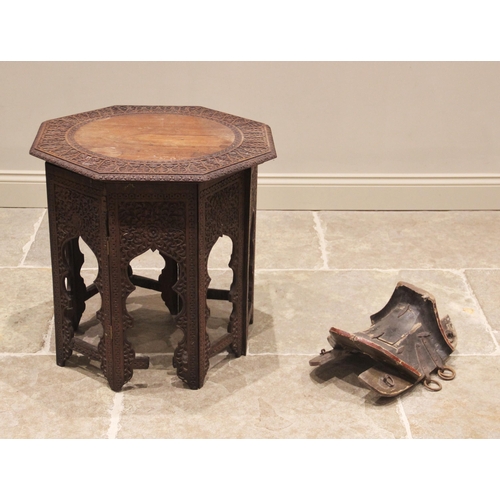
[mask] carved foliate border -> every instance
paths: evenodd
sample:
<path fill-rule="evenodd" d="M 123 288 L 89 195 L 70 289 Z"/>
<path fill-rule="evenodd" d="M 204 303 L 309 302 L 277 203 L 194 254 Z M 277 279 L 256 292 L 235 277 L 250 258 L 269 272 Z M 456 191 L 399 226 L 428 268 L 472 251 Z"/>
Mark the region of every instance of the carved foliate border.
<path fill-rule="evenodd" d="M 233 240 L 233 253 L 229 264 L 234 276 L 229 295 L 233 305 L 230 320 L 231 349 L 238 355 L 244 354 L 247 305 L 245 269 L 247 265 L 243 248 L 246 233 L 249 229 L 245 206 L 248 175 L 243 172 L 207 185 L 169 185 L 168 190 L 144 184 L 135 187 L 129 184 L 116 185 L 102 185 L 48 164 L 47 172 L 56 304 L 56 330 L 58 337 L 58 362 L 63 362 L 71 353 L 71 341 L 73 334 L 69 317 L 69 296 L 63 292 L 63 283 L 70 271 L 62 250 L 66 241 L 79 236 L 85 239 L 96 255 L 99 265 L 99 272 L 96 284 L 102 299 L 102 307 L 98 315 L 105 331 L 98 348 L 102 369 L 113 389 L 117 390 L 132 377 L 132 365 L 135 353 L 125 336 L 126 329 L 132 325 L 126 309 L 126 299 L 133 288 L 126 270 L 131 259 L 149 248 L 157 249 L 173 258 L 179 264 L 179 277 L 174 289 L 182 298 L 183 307 L 175 318 L 184 335 L 174 353 L 174 363 L 178 376 L 192 388 L 200 387 L 208 369 L 211 346 L 205 328 L 209 313 L 205 299 L 209 281 L 207 262 L 210 251 L 219 236 L 227 235 Z"/>
<path fill-rule="evenodd" d="M 208 181 L 264 162 L 276 157 L 274 145 L 270 128 L 265 124 L 203 107 L 181 106 L 113 106 L 47 121 L 42 124 L 30 151 L 30 154 L 67 169 L 97 180 L 149 181 L 154 180 L 193 182 Z M 77 129 L 87 123 L 112 116 L 135 114 L 154 114 L 156 113 L 195 116 L 215 121 L 230 128 L 235 134 L 233 145 L 220 152 L 196 158 L 184 160 L 174 160 L 158 162 L 125 160 L 107 157 L 84 149 L 76 144 L 72 137 Z"/>
<path fill-rule="evenodd" d="M 197 273 L 197 191 L 196 186 L 182 187 L 180 191 L 171 186 L 166 190 L 157 189 L 152 193 L 151 186 L 143 185 L 134 187 L 132 192 L 127 191 L 126 186 L 116 191 L 112 190 L 108 191 L 110 254 L 111 308 L 115 315 L 113 342 L 124 341 L 125 331 L 132 326 L 132 317 L 127 313 L 126 303 L 127 297 L 136 288 L 129 279 L 128 268 L 130 261 L 147 250 L 157 250 L 176 261 L 179 267 L 179 275 L 173 290 L 181 297 L 183 306 L 174 318 L 177 325 L 182 331 L 183 336 L 174 352 L 173 362 L 179 378 L 192 388 L 199 388 L 199 373 L 196 365 L 198 332 L 197 323 L 197 310 L 198 298 L 196 293 Z M 124 382 L 130 380 L 132 373 L 133 351 L 125 339 Z"/>

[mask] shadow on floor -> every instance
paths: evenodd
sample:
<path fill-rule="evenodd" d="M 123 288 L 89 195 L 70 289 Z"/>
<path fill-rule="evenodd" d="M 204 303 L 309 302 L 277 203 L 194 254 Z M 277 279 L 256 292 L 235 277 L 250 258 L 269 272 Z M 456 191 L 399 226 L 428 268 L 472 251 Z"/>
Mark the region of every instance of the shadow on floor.
<path fill-rule="evenodd" d="M 315 368 L 310 375 L 314 381 L 321 384 L 334 382 L 337 380 L 341 380 L 353 388 L 358 388 L 369 389 L 357 378 L 361 373 L 372 367 L 375 363 L 370 357 L 359 353 L 346 354 Z M 366 403 L 375 406 L 387 406 L 396 403 L 396 398 L 382 397 L 376 395 L 373 391 L 369 391 L 364 397 Z"/>

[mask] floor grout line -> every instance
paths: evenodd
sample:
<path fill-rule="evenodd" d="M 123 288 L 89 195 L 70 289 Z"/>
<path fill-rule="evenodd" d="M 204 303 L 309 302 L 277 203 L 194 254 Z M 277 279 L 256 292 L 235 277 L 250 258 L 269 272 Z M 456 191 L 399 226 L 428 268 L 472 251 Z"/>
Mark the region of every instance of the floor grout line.
<path fill-rule="evenodd" d="M 42 347 L 39 352 L 42 353 L 50 353 L 52 330 L 54 327 L 55 318 L 54 315 L 53 315 L 49 323 L 48 329 L 43 339 Z"/>
<path fill-rule="evenodd" d="M 40 217 L 35 223 L 33 227 L 34 227 L 34 231 L 28 242 L 24 245 L 22 249 L 23 253 L 23 256 L 18 267 L 23 267 L 28 254 L 35 240 L 38 231 L 40 227 L 44 217 L 47 212 L 47 209 L 44 209 L 41 216 Z"/>
<path fill-rule="evenodd" d="M 471 267 L 461 268 L 329 268 L 328 269 L 322 268 L 259 268 L 255 270 L 256 273 L 277 272 L 357 272 L 357 271 L 364 272 L 374 271 L 379 272 L 395 272 L 418 271 L 428 271 L 451 272 L 457 274 L 463 271 L 500 271 L 500 267 L 478 268 Z M 1 266 L 0 264 L 0 269 L 51 269 L 51 266 L 33 265 Z M 136 267 L 133 271 L 156 271 L 161 272 L 162 268 L 148 267 Z M 98 267 L 83 267 L 81 271 L 97 271 Z M 228 268 L 209 268 L 209 271 L 228 271 Z"/>
<path fill-rule="evenodd" d="M 314 221 L 315 223 L 314 227 L 318 236 L 319 240 L 319 246 L 323 263 L 321 270 L 329 270 L 327 248 L 325 234 L 324 230 L 322 226 L 320 217 L 317 211 L 312 212 Z"/>
<path fill-rule="evenodd" d="M 49 355 L 55 357 L 55 353 L 43 348 L 41 350 L 31 353 L 7 352 L 0 352 L 0 357 L 28 357 Z M 273 352 L 255 353 L 247 352 L 246 357 L 269 356 L 288 356 L 313 357 L 317 356 L 318 352 L 310 353 L 271 353 Z M 491 353 L 451 353 L 449 357 L 500 357 L 500 351 L 496 351 Z M 173 352 L 157 353 L 138 352 L 135 354 L 151 357 L 158 357 L 173 356 Z M 74 355 L 85 356 L 82 354 L 74 353 Z M 221 352 L 222 355 L 227 355 L 228 353 Z"/>
<path fill-rule="evenodd" d="M 479 271 L 483 270 L 488 271 L 496 271 L 500 270 L 498 267 L 486 268 L 460 268 L 462 269 L 454 268 L 330 268 L 327 269 L 323 268 L 260 268 L 256 269 L 256 273 L 265 272 L 308 272 L 306 271 L 315 272 L 319 271 L 326 272 L 370 272 L 374 271 L 379 272 L 388 272 L 395 273 L 393 272 L 420 271 L 432 272 L 433 271 L 457 273 L 464 270 L 471 271 Z M 211 269 L 219 271 L 224 269 Z"/>
<path fill-rule="evenodd" d="M 460 357 L 496 357 L 500 356 L 500 351 L 498 350 L 493 351 L 495 352 L 489 353 L 481 353 L 483 354 L 477 353 L 458 353 L 454 352 L 450 354 L 449 358 Z"/>
<path fill-rule="evenodd" d="M 38 352 L 30 353 L 20 353 L 6 352 L 0 353 L 0 358 L 11 357 L 30 357 L 55 355 L 55 353 L 50 352 L 46 352 L 36 351 Z"/>
<path fill-rule="evenodd" d="M 118 392 L 120 393 L 116 393 L 113 399 L 113 405 L 110 411 L 110 425 L 108 429 L 107 438 L 110 439 L 116 439 L 118 433 L 120 429 L 120 421 L 122 413 L 124 409 L 124 396 L 123 392 Z"/>
<path fill-rule="evenodd" d="M 487 331 L 490 335 L 492 340 L 495 347 L 495 353 L 500 353 L 500 346 L 495 336 L 494 330 L 489 323 L 489 322 L 474 291 L 468 280 L 464 270 L 462 269 L 458 273 L 462 278 L 465 285 L 473 301 L 478 309 L 479 313 L 479 318 L 483 323 Z"/>
<path fill-rule="evenodd" d="M 0 353 L 0 358 L 9 357 L 25 357 L 48 356 L 55 356 L 55 353 L 50 351 L 41 350 L 33 353 L 28 353 L 6 352 Z M 309 357 L 309 358 L 317 356 L 319 353 L 275 353 L 268 352 L 264 353 L 247 353 L 246 357 L 271 356 L 292 356 Z M 495 352 L 491 353 L 454 353 L 450 354 L 450 357 L 500 357 L 500 352 Z M 150 353 L 138 352 L 136 354 L 151 357 L 158 357 L 173 356 L 173 353 Z M 75 355 L 79 355 L 78 353 L 74 353 Z M 219 353 L 225 355 L 227 353 Z"/>
<path fill-rule="evenodd" d="M 246 356 L 248 357 L 257 356 L 294 356 L 313 357 L 318 355 L 318 353 L 311 353 L 313 354 L 307 353 L 275 353 L 269 352 L 259 353 L 255 353 L 247 352 Z"/>
<path fill-rule="evenodd" d="M 411 430 L 410 424 L 405 411 L 401 396 L 397 397 L 397 407 L 396 407 L 399 418 L 404 427 L 406 431 L 406 439 L 413 439 L 412 435 Z"/>
<path fill-rule="evenodd" d="M 51 266 L 42 266 L 24 265 L 19 265 L 15 266 L 0 266 L 0 270 L 3 269 L 46 269 L 50 270 L 51 268 Z"/>

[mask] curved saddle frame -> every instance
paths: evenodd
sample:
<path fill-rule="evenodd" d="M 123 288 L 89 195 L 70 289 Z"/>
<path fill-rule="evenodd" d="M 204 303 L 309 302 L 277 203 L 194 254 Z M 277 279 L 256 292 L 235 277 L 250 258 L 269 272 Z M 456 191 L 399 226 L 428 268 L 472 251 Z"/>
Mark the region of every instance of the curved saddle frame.
<path fill-rule="evenodd" d="M 339 351 L 360 352 L 369 356 L 379 363 L 359 375 L 359 379 L 367 386 L 383 396 L 396 396 L 423 380 L 426 387 L 431 390 L 439 390 L 442 386 L 437 380 L 431 379 L 430 374 L 437 370 L 440 377 L 446 380 L 454 379 L 455 371 L 445 365 L 445 361 L 454 350 L 456 343 L 456 334 L 448 316 L 439 319 L 435 298 L 425 291 L 408 283 L 399 282 L 386 306 L 370 317 L 372 325 L 369 329 L 356 333 L 349 333 L 334 327 L 330 329 L 329 343 L 335 348 L 328 353 L 324 352 L 309 362 L 314 366 L 334 358 Z"/>

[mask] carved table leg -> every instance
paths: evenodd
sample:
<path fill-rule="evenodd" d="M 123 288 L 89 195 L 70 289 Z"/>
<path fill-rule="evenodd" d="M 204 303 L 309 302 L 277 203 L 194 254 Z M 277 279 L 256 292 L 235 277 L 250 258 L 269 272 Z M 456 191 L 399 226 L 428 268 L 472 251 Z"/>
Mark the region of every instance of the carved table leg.
<path fill-rule="evenodd" d="M 126 340 L 125 330 L 131 327 L 133 321 L 126 309 L 126 300 L 128 296 L 135 288 L 129 279 L 130 270 L 129 259 L 122 259 L 120 244 L 120 228 L 118 222 L 118 213 L 116 198 L 111 199 L 111 195 L 108 200 L 109 234 L 109 252 L 99 264 L 103 271 L 103 294 L 106 298 L 103 302 L 102 314 L 103 334 L 98 349 L 101 359 L 101 368 L 112 390 L 118 392 L 132 378 L 135 354 L 130 343 Z"/>
<path fill-rule="evenodd" d="M 175 350 L 173 364 L 177 371 L 178 377 L 192 389 L 198 389 L 202 387 L 208 368 L 208 347 L 207 343 L 205 311 L 206 297 L 200 294 L 200 288 L 205 290 L 205 286 L 199 286 L 199 279 L 197 265 L 194 261 L 191 266 L 185 266 L 184 262 L 179 265 L 179 281 L 176 288 L 180 291 L 182 300 L 184 304 L 180 312 L 175 318 L 177 326 L 182 329 L 184 336 Z M 200 316 L 200 309 L 204 310 Z"/>
<path fill-rule="evenodd" d="M 251 256 L 250 229 L 251 212 L 251 204 L 252 170 L 248 170 L 243 175 L 238 185 L 238 209 L 233 215 L 232 233 L 233 245 L 233 252 L 230 263 L 234 276 L 230 291 L 230 299 L 233 304 L 233 309 L 230 320 L 230 331 L 233 337 L 231 348 L 236 357 L 246 354 L 249 322 L 249 316 L 251 312 L 250 295 L 250 283 L 249 276 Z"/>
<path fill-rule="evenodd" d="M 255 263 L 255 251 L 256 229 L 256 210 L 257 188 L 258 167 L 256 166 L 249 171 L 250 178 L 249 209 L 249 238 L 248 242 L 249 248 L 249 257 L 248 294 L 249 324 L 253 324 L 254 314 L 254 285 Z"/>
<path fill-rule="evenodd" d="M 70 225 L 66 221 L 64 210 L 56 210 L 56 187 L 51 174 L 48 166 L 47 175 L 47 192 L 50 235 L 51 257 L 53 284 L 54 314 L 54 320 L 56 347 L 56 363 L 62 367 L 72 354 L 71 342 L 74 334 L 71 317 L 71 299 L 68 290 L 68 281 L 69 269 L 68 252 L 66 248 L 66 239 L 71 231 Z"/>
<path fill-rule="evenodd" d="M 236 357 L 246 354 L 246 348 L 248 305 L 248 291 L 247 287 L 248 281 L 248 269 L 246 265 L 247 261 L 245 255 L 242 230 L 238 237 L 233 234 L 233 253 L 230 261 L 229 266 L 233 271 L 233 281 L 230 288 L 229 299 L 233 306 L 228 327 L 228 331 L 232 337 L 230 348 Z"/>
<path fill-rule="evenodd" d="M 254 294 L 255 272 L 255 226 L 256 218 L 254 213 L 250 223 L 250 233 L 249 256 L 249 263 L 248 286 L 248 302 L 249 320 L 249 324 L 253 324 L 254 316 Z"/>
<path fill-rule="evenodd" d="M 53 291 L 54 295 L 54 320 L 56 347 L 56 361 L 59 366 L 64 366 L 66 362 L 72 354 L 72 341 L 74 334 L 74 323 L 75 313 L 72 302 L 72 297 L 69 291 L 70 287 L 68 278 L 69 272 L 68 252 L 66 243 L 56 241 L 51 250 L 52 258 Z M 50 239 L 57 239 L 57 235 L 56 237 Z"/>
<path fill-rule="evenodd" d="M 209 252 L 219 237 L 225 235 L 231 239 L 233 248 L 229 265 L 233 273 L 233 280 L 227 298 L 233 305 L 229 321 L 228 334 L 220 338 L 209 348 L 210 357 L 227 348 L 238 357 L 246 353 L 246 340 L 248 328 L 248 310 L 249 228 L 249 214 L 250 176 L 248 172 L 241 172 L 208 187 L 202 191 L 200 201 L 200 241 L 199 245 L 200 263 L 200 287 L 204 276 L 208 279 L 207 266 Z M 209 310 L 205 305 L 206 311 L 205 327 L 208 318 Z M 208 286 L 207 280 L 205 290 Z"/>

